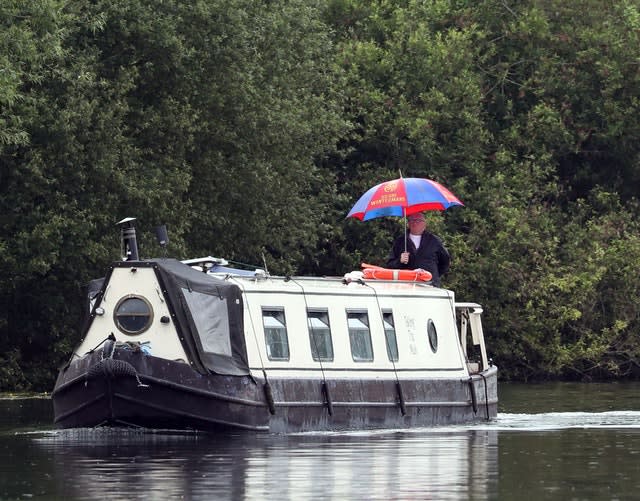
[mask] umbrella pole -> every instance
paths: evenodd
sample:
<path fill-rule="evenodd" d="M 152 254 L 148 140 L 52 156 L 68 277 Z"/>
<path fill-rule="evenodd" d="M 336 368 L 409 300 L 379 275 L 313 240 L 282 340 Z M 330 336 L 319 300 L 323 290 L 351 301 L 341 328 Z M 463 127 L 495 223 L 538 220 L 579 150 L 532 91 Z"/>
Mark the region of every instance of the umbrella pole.
<path fill-rule="evenodd" d="M 403 208 L 404 229 L 404 252 L 407 252 L 407 223 L 406 210 L 407 209 Z"/>

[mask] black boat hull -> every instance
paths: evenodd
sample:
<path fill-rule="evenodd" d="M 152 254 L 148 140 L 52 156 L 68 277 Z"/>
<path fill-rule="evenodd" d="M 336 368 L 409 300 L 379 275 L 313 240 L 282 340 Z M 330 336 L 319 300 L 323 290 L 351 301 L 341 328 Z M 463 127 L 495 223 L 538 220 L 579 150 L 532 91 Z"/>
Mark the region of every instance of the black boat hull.
<path fill-rule="evenodd" d="M 61 428 L 91 427 L 104 425 L 137 426 L 148 428 L 213 430 L 226 429 L 250 430 L 283 433 L 306 431 L 426 427 L 483 421 L 497 416 L 497 368 L 491 367 L 483 373 L 467 378 L 401 378 L 351 378 L 323 379 L 318 372 L 310 371 L 308 377 L 276 377 L 268 375 L 268 385 L 264 379 L 250 376 L 202 375 L 185 363 L 146 355 L 142 351 L 116 347 L 107 359 L 101 350 L 75 360 L 60 372 L 53 394 L 55 425 Z"/>

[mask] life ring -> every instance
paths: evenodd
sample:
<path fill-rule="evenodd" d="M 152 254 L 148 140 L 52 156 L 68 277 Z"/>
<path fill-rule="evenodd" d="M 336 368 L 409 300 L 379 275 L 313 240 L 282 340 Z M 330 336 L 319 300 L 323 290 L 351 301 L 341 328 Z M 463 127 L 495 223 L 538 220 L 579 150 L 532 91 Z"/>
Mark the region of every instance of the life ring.
<path fill-rule="evenodd" d="M 379 266 L 362 263 L 363 273 L 363 278 L 368 279 L 386 280 L 407 281 L 428 281 L 432 280 L 432 274 L 428 271 L 421 269 L 416 269 L 412 270 L 408 269 L 387 269 Z"/>

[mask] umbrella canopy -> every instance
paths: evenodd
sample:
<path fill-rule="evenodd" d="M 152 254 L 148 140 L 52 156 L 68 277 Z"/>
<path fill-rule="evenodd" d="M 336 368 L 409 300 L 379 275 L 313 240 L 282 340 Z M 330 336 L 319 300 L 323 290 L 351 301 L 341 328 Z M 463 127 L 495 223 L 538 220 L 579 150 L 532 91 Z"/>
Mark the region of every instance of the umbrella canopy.
<path fill-rule="evenodd" d="M 423 178 L 401 178 L 381 183 L 368 190 L 356 203 L 346 217 L 353 217 L 363 221 L 385 216 L 405 216 L 415 213 L 430 210 L 445 210 L 453 206 L 464 206 L 462 202 L 445 187 L 435 181 Z"/>

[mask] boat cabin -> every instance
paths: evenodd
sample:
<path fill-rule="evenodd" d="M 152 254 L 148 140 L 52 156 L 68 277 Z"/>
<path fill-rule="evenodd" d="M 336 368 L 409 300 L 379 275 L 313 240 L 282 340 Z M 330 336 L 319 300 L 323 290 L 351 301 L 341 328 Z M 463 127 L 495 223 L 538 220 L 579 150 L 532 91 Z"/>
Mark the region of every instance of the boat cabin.
<path fill-rule="evenodd" d="M 202 371 L 236 374 L 267 370 L 291 377 L 319 370 L 338 372 L 344 377 L 358 377 L 364 372 L 381 373 L 400 370 L 435 377 L 439 375 L 464 377 L 489 366 L 480 319 L 482 308 L 474 303 L 455 303 L 454 292 L 419 282 L 347 281 L 341 278 L 268 277 L 260 270 L 249 274 L 217 265 L 212 257 L 187 261 L 188 267 L 172 259 L 115 263 L 104 283 L 104 289 L 98 305 L 95 287 L 91 292 L 90 303 L 92 309 L 87 335 L 73 356 L 81 357 L 112 334 L 119 341 L 139 344 L 147 353 L 157 357 L 188 363 Z M 468 359 L 474 346 L 480 358 Z M 183 286 L 173 284 L 177 277 L 182 277 Z M 185 309 L 188 318 L 180 318 L 180 308 Z M 232 290 L 230 301 L 224 288 Z M 172 296 L 181 307 L 172 306 Z M 455 322 L 457 310 L 460 328 Z"/>

